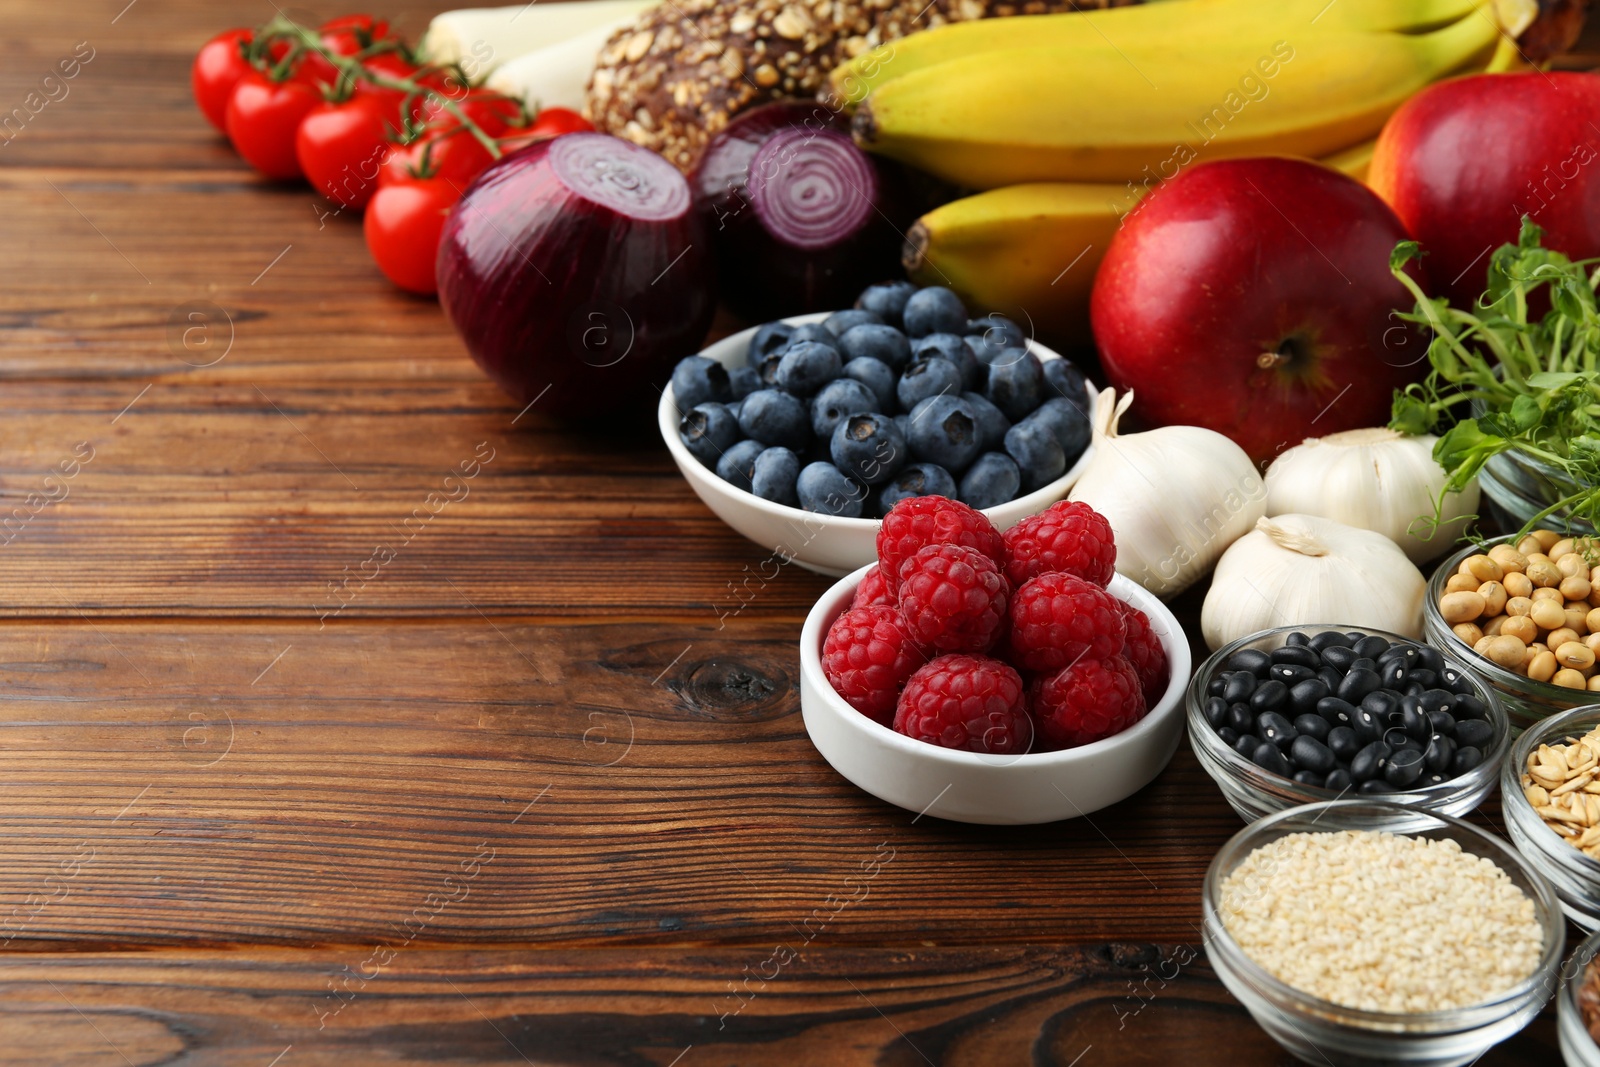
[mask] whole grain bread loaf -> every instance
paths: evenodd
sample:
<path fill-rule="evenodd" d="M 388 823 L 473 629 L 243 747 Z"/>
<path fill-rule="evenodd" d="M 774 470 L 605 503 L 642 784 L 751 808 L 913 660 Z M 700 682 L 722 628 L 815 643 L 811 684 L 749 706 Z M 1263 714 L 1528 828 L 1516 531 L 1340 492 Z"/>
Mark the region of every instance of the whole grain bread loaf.
<path fill-rule="evenodd" d="M 827 85 L 827 75 L 837 63 L 916 31 L 948 23 L 982 18 L 1109 7 L 1136 0 L 1027 0 L 1023 3 L 982 0 L 723 0 L 664 0 L 612 36 L 602 50 L 588 88 L 587 108 L 597 128 L 655 150 L 685 171 L 691 169 L 705 143 L 736 113 L 774 99 L 814 96 Z"/>

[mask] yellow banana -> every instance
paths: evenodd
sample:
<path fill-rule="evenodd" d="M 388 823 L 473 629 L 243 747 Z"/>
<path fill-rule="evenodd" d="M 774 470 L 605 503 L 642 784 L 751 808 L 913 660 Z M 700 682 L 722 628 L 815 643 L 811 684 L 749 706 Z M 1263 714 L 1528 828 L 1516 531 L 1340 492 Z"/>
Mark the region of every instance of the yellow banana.
<path fill-rule="evenodd" d="M 941 25 L 882 45 L 838 66 L 831 75 L 834 90 L 843 106 L 855 105 L 878 85 L 939 63 L 994 50 L 1046 47 L 1136 48 L 1156 42 L 1196 45 L 1237 40 L 1294 40 L 1308 31 L 1414 31 L 1447 25 L 1483 7 L 1488 17 L 1490 0 L 1305 0 L 1287 0 L 1265 5 L 1259 0 L 1174 0 L 1154 5 L 1139 4 L 1100 11 L 992 18 Z"/>
<path fill-rule="evenodd" d="M 1069 347 L 1089 344 L 1088 301 L 1094 274 L 1114 233 L 1147 190 L 1146 186 L 1059 182 L 1013 185 L 953 201 L 926 214 L 910 229 L 903 256 L 909 277 L 920 285 L 945 285 L 955 290 L 976 314 L 999 312 L 1036 331 L 1041 340 Z M 1348 173 L 1364 170 L 1374 147 L 1370 140 L 1322 161 Z"/>
<path fill-rule="evenodd" d="M 1385 120 L 1406 98 L 1433 81 L 1487 59 L 1499 34 L 1494 21 L 1477 12 L 1427 35 L 1308 33 L 1297 42 L 1260 46 L 1241 41 L 1200 50 L 1157 45 L 1131 50 L 1045 48 L 995 51 L 953 60 L 884 83 L 857 109 L 852 128 L 858 144 L 958 184 L 979 189 L 1036 181 L 1120 181 L 1167 177 L 1193 160 L 1263 154 L 1324 155 L 1376 135 Z"/>

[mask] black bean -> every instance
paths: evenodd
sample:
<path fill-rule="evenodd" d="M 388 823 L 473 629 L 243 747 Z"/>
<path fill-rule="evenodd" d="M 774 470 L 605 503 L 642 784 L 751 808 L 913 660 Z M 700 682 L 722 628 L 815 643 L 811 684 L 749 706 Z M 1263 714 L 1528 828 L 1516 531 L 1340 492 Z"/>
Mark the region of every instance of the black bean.
<path fill-rule="evenodd" d="M 1312 737 L 1321 742 L 1325 741 L 1332 727 L 1327 720 L 1316 714 L 1303 714 L 1296 717 L 1293 721 L 1293 725 L 1298 734 Z"/>
<path fill-rule="evenodd" d="M 1330 696 L 1330 689 L 1321 679 L 1314 677 L 1295 683 L 1290 689 L 1290 704 L 1297 716 L 1314 712 L 1322 699 Z"/>
<path fill-rule="evenodd" d="M 1405 732 L 1414 739 L 1425 742 L 1433 733 L 1427 714 L 1420 705 L 1417 698 L 1408 698 L 1402 702 L 1402 706 Z"/>
<path fill-rule="evenodd" d="M 1446 711 L 1429 711 L 1427 715 L 1430 726 L 1433 732 L 1454 738 L 1456 731 L 1456 719 Z"/>
<path fill-rule="evenodd" d="M 1337 631 L 1330 630 L 1312 636 L 1309 643 L 1311 647 L 1322 653 L 1333 647 L 1348 647 L 1349 641 L 1345 635 Z"/>
<path fill-rule="evenodd" d="M 1271 659 L 1274 665 L 1285 664 L 1299 665 L 1310 669 L 1314 671 L 1322 666 L 1321 658 L 1312 647 L 1288 645 L 1275 650 L 1271 654 Z"/>
<path fill-rule="evenodd" d="M 1338 768 L 1329 773 L 1323 784 L 1324 788 L 1340 792 L 1347 791 L 1354 784 L 1348 769 Z"/>
<path fill-rule="evenodd" d="M 1264 740 L 1277 745 L 1286 750 L 1297 736 L 1297 732 L 1289 720 L 1279 713 L 1270 711 L 1260 714 L 1256 721 L 1256 734 Z"/>
<path fill-rule="evenodd" d="M 1484 701 L 1474 694 L 1462 694 L 1457 697 L 1454 713 L 1459 723 L 1463 719 L 1481 720 L 1488 718 L 1488 708 Z"/>
<path fill-rule="evenodd" d="M 1428 786 L 1440 785 L 1449 780 L 1448 774 L 1428 773 L 1423 779 L 1421 784 Z"/>
<path fill-rule="evenodd" d="M 1478 748 L 1471 746 L 1462 746 L 1457 749 L 1451 764 L 1451 774 L 1458 776 L 1464 774 L 1478 766 L 1483 761 L 1483 754 Z"/>
<path fill-rule="evenodd" d="M 1404 661 L 1408 668 L 1416 664 L 1420 655 L 1420 649 L 1415 645 L 1407 643 L 1405 644 L 1394 644 L 1378 657 L 1380 663 L 1397 660 Z"/>
<path fill-rule="evenodd" d="M 1444 689 L 1430 688 L 1418 698 L 1424 710 L 1429 712 L 1440 711 L 1449 712 L 1453 714 L 1460 697 L 1456 694 Z"/>
<path fill-rule="evenodd" d="M 1384 718 L 1400 709 L 1400 699 L 1394 693 L 1384 690 L 1379 690 L 1367 694 L 1360 702 L 1361 706 L 1379 716 Z"/>
<path fill-rule="evenodd" d="M 1240 735 L 1232 746 L 1234 750 L 1247 759 L 1251 758 L 1256 748 L 1261 744 L 1260 740 L 1252 735 L 1246 733 Z"/>
<path fill-rule="evenodd" d="M 1407 748 L 1394 753 L 1390 758 L 1384 772 L 1384 779 L 1398 789 L 1406 789 L 1415 784 L 1422 776 L 1425 770 L 1424 754 L 1416 750 Z"/>
<path fill-rule="evenodd" d="M 1379 665 L 1379 674 L 1383 686 L 1390 689 L 1399 690 L 1405 688 L 1409 671 L 1409 665 L 1402 659 L 1396 658 Z"/>
<path fill-rule="evenodd" d="M 1290 775 L 1291 769 L 1287 759 L 1279 748 L 1275 744 L 1264 742 L 1258 745 L 1251 757 L 1252 762 L 1270 772 L 1285 777 Z"/>
<path fill-rule="evenodd" d="M 1350 771 L 1353 779 L 1360 782 L 1382 775 L 1392 754 L 1392 748 L 1380 741 L 1373 741 L 1361 749 L 1351 760 Z"/>
<path fill-rule="evenodd" d="M 1426 691 L 1426 687 L 1419 682 L 1409 679 L 1403 691 L 1403 695 L 1410 696 L 1419 696 Z"/>
<path fill-rule="evenodd" d="M 1441 672 L 1444 667 L 1444 661 L 1440 651 L 1430 646 L 1419 646 L 1418 665 L 1422 668 L 1435 673 Z"/>
<path fill-rule="evenodd" d="M 1369 658 L 1361 657 L 1353 661 L 1349 668 L 1350 671 L 1363 669 L 1365 670 L 1376 671 L 1376 662 Z"/>
<path fill-rule="evenodd" d="M 1223 726 L 1216 730 L 1217 736 L 1226 744 L 1231 747 L 1237 742 L 1240 736 L 1238 732 L 1227 726 Z"/>
<path fill-rule="evenodd" d="M 1441 734 L 1434 734 L 1430 739 L 1424 753 L 1424 758 L 1427 769 L 1435 773 L 1441 773 L 1449 770 L 1452 765 L 1456 750 L 1456 744 L 1451 738 Z"/>
<path fill-rule="evenodd" d="M 1293 631 L 1285 638 L 1285 645 L 1290 647 L 1305 646 L 1309 644 L 1311 638 L 1306 634 L 1299 631 Z"/>
<path fill-rule="evenodd" d="M 1359 708 L 1356 713 L 1352 726 L 1365 745 L 1380 739 L 1388 727 L 1385 721 L 1365 708 Z"/>
<path fill-rule="evenodd" d="M 1382 778 L 1374 778 L 1361 783 L 1357 788 L 1357 792 L 1361 794 L 1388 794 L 1396 792 L 1395 788 Z"/>
<path fill-rule="evenodd" d="M 1438 686 L 1438 676 L 1436 671 L 1421 667 L 1413 667 L 1408 674 L 1408 685 L 1420 684 L 1424 690 Z"/>
<path fill-rule="evenodd" d="M 1356 668 L 1349 671 L 1335 694 L 1342 699 L 1356 703 L 1381 686 L 1381 678 L 1374 670 Z"/>
<path fill-rule="evenodd" d="M 1339 761 L 1348 762 L 1362 749 L 1363 745 L 1354 730 L 1347 726 L 1337 726 L 1330 730 L 1325 742 Z"/>
<path fill-rule="evenodd" d="M 1275 679 L 1269 679 L 1259 685 L 1249 699 L 1250 707 L 1258 713 L 1278 709 L 1286 704 L 1289 690 L 1287 685 Z"/>
<path fill-rule="evenodd" d="M 1274 664 L 1269 671 L 1269 678 L 1280 681 L 1287 685 L 1293 685 L 1305 680 L 1316 678 L 1316 672 L 1310 668 L 1295 664 Z"/>
<path fill-rule="evenodd" d="M 1227 724 L 1228 703 L 1223 697 L 1208 697 L 1204 705 L 1204 715 L 1208 723 L 1215 729 Z"/>
<path fill-rule="evenodd" d="M 1209 696 L 1220 696 L 1225 690 L 1227 678 L 1226 674 L 1219 674 L 1211 678 L 1206 688 L 1206 694 Z"/>
<path fill-rule="evenodd" d="M 1236 703 L 1229 706 L 1227 724 L 1240 734 L 1249 734 L 1254 728 L 1255 714 L 1247 704 Z"/>
<path fill-rule="evenodd" d="M 1257 687 L 1258 681 L 1255 675 L 1247 671 L 1230 672 L 1226 677 L 1226 683 L 1222 696 L 1229 703 L 1241 702 L 1249 699 Z"/>
<path fill-rule="evenodd" d="M 1405 732 L 1402 727 L 1392 726 L 1384 732 L 1381 741 L 1392 749 L 1398 749 L 1415 743 Z"/>
<path fill-rule="evenodd" d="M 1346 634 L 1352 648 L 1353 647 L 1368 636 L 1365 632 L 1359 631 L 1351 631 Z"/>
<path fill-rule="evenodd" d="M 1495 728 L 1490 722 L 1480 719 L 1457 720 L 1454 738 L 1459 747 L 1471 747 L 1481 750 L 1487 748 L 1493 742 L 1495 735 Z"/>
<path fill-rule="evenodd" d="M 1295 738 L 1289 750 L 1289 755 L 1292 761 L 1304 770 L 1320 772 L 1323 776 L 1335 769 L 1336 759 L 1327 746 L 1309 735 L 1302 735 Z"/>
<path fill-rule="evenodd" d="M 1323 666 L 1317 673 L 1317 677 L 1327 686 L 1330 693 L 1336 691 L 1343 678 L 1343 672 L 1328 666 Z"/>
<path fill-rule="evenodd" d="M 1270 657 L 1266 652 L 1256 649 L 1243 649 L 1233 655 L 1228 662 L 1229 669 L 1236 671 L 1245 671 L 1263 678 L 1271 662 Z"/>
<path fill-rule="evenodd" d="M 1322 657 L 1324 663 L 1341 671 L 1347 671 L 1358 657 L 1355 651 L 1348 646 L 1335 646 L 1323 650 Z"/>
<path fill-rule="evenodd" d="M 1376 659 L 1389 649 L 1390 643 L 1383 638 L 1374 635 L 1364 637 L 1353 646 L 1359 657 Z"/>
<path fill-rule="evenodd" d="M 1453 667 L 1445 666 L 1439 671 L 1441 687 L 1459 695 L 1474 695 L 1476 691 L 1474 684 L 1465 672 Z"/>
<path fill-rule="evenodd" d="M 1324 775 L 1308 770 L 1298 770 L 1292 776 L 1293 780 L 1300 784 L 1313 787 L 1320 787 L 1325 779 Z"/>
<path fill-rule="evenodd" d="M 1336 697 L 1328 697 L 1318 702 L 1317 713 L 1328 721 L 1333 727 L 1344 726 L 1353 726 L 1357 710 L 1355 706 Z"/>

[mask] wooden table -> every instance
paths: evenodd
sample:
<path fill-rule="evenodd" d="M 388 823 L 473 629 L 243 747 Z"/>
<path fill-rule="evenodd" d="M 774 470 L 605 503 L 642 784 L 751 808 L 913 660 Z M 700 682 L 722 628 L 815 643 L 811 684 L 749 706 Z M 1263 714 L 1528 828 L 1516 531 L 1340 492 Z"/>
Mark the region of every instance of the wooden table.
<path fill-rule="evenodd" d="M 1185 748 L 1153 787 L 1091 818 L 1026 829 L 979 828 L 915 818 L 843 782 L 810 747 L 798 714 L 795 642 L 804 613 L 828 582 L 796 568 L 761 578 L 762 551 L 730 532 L 690 494 L 650 427 L 579 434 L 511 404 L 476 371 L 433 303 L 397 294 L 370 265 L 355 218 L 327 216 L 310 191 L 259 182 L 191 107 L 186 71 L 195 48 L 220 27 L 265 21 L 275 4 L 186 0 L 5 1 L 0 114 L 22 105 L 59 58 L 93 49 L 80 74 L 0 146 L 0 917 L 0 1064 L 682 1064 L 1278 1064 L 1287 1060 L 1213 977 L 1199 946 L 1198 886 L 1212 853 L 1240 825 Z M 1481 1063 L 1555 1062 L 1548 1016 Z M 483 466 L 463 490 L 444 484 L 447 472 L 475 456 Z M 390 2 L 413 36 L 432 10 Z"/>

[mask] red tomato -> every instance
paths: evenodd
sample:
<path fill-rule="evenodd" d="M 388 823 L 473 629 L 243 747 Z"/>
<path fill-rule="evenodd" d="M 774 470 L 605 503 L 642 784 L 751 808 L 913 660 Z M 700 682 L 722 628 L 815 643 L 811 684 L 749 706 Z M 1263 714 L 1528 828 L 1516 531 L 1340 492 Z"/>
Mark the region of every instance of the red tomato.
<path fill-rule="evenodd" d="M 486 90 L 474 89 L 462 94 L 451 94 L 446 90 L 441 90 L 464 114 L 490 137 L 498 137 L 524 120 L 525 114 L 520 103 L 504 95 Z M 429 125 L 431 130 L 441 133 L 460 128 L 461 124 L 444 106 L 442 102 L 435 100 L 428 104 Z"/>
<path fill-rule="evenodd" d="M 419 68 L 397 52 L 384 52 L 363 60 L 363 65 L 373 73 L 395 79 L 411 78 Z M 400 108 L 406 94 L 402 91 L 377 86 L 370 82 L 362 82 L 357 86 L 356 94 L 375 97 L 386 102 L 385 118 L 397 131 L 402 127 Z M 418 102 L 413 105 L 413 114 L 419 123 L 422 115 L 422 104 Z"/>
<path fill-rule="evenodd" d="M 251 70 L 240 79 L 229 100 L 226 116 L 226 130 L 235 148 L 244 159 L 267 177 L 280 180 L 303 177 L 296 154 L 296 134 L 302 119 L 322 102 L 320 94 L 307 84 L 293 79 L 274 83 L 259 71 Z"/>
<path fill-rule="evenodd" d="M 244 56 L 244 50 L 253 37 L 251 29 L 232 29 L 213 37 L 197 53 L 191 71 L 191 83 L 196 102 L 208 121 L 219 130 L 225 131 L 228 101 L 236 84 L 252 68 Z"/>
<path fill-rule="evenodd" d="M 435 178 L 452 183 L 462 190 L 494 161 L 485 147 L 465 129 L 458 128 L 417 142 L 403 149 L 396 150 L 388 159 L 378 177 L 378 186 L 383 186 L 422 177 Z"/>
<path fill-rule="evenodd" d="M 299 165 L 312 186 L 333 202 L 357 210 L 364 208 L 377 188 L 377 177 L 386 159 L 398 149 L 387 140 L 386 103 L 378 98 L 359 94 L 342 103 L 323 103 L 311 111 L 300 124 L 296 136 L 296 153 Z"/>
<path fill-rule="evenodd" d="M 571 132 L 588 132 L 594 129 L 593 125 L 578 113 L 565 108 L 553 107 L 541 110 L 530 125 L 505 131 L 500 146 L 503 154 L 508 154 L 541 140 Z"/>
<path fill-rule="evenodd" d="M 338 56 L 354 56 L 376 41 L 388 36 L 388 23 L 364 14 L 353 14 L 339 17 L 324 23 L 319 29 L 321 44 Z M 294 77 L 310 83 L 332 86 L 338 79 L 339 71 L 333 64 L 318 54 L 308 52 L 299 62 Z"/>
<path fill-rule="evenodd" d="M 459 192 L 441 178 L 399 182 L 381 187 L 370 201 L 364 219 L 364 233 L 369 250 L 381 271 L 398 287 L 420 294 L 436 293 L 435 265 L 441 233 L 448 214 L 459 198 Z"/>

